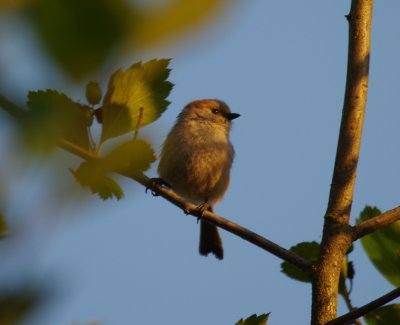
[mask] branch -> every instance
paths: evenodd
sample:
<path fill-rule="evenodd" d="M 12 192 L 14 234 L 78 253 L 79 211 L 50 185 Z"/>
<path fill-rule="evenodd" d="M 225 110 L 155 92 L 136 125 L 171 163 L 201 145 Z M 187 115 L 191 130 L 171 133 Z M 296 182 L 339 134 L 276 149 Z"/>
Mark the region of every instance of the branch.
<path fill-rule="evenodd" d="M 155 195 L 159 195 L 180 208 L 184 211 L 189 211 L 192 216 L 199 218 L 199 217 L 227 231 L 240 237 L 253 244 L 290 263 L 310 276 L 313 270 L 311 262 L 292 252 L 245 228 L 235 223 L 213 213 L 209 211 L 204 211 L 202 218 L 198 209 L 196 209 L 196 205 L 188 201 L 170 189 L 164 187 L 146 176 L 142 173 L 135 173 L 134 175 L 130 174 L 122 174 L 125 176 L 130 178 L 143 185 L 146 189 L 150 189 Z M 86 160 L 96 159 L 97 157 L 83 149 L 66 140 L 59 140 L 59 146 L 64 149 Z"/>
<path fill-rule="evenodd" d="M 396 221 L 400 220 L 400 206 L 390 210 L 389 210 L 381 214 L 363 222 L 353 227 L 353 239 L 354 241 L 362 237 L 382 228 Z"/>
<path fill-rule="evenodd" d="M 338 142 L 329 198 L 325 219 L 319 259 L 313 281 L 312 324 L 317 325 L 324 324 L 336 317 L 337 309 L 338 286 L 341 266 L 345 255 L 352 242 L 353 236 L 349 222 L 361 142 L 363 123 L 367 98 L 370 49 L 370 40 L 373 0 L 352 0 L 350 13 L 347 17 L 349 24 L 349 40 L 347 74 L 345 94 Z"/>
<path fill-rule="evenodd" d="M 327 323 L 326 325 L 337 325 L 350 324 L 356 319 L 363 316 L 372 311 L 384 305 L 400 296 L 400 288 L 396 288 L 390 292 L 363 306 L 337 318 Z"/>

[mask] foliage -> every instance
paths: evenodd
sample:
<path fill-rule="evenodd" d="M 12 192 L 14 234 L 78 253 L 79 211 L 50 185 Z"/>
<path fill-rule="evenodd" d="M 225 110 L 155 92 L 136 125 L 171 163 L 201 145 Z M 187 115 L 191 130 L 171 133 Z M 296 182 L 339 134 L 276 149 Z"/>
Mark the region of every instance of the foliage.
<path fill-rule="evenodd" d="M 168 66 L 170 59 L 161 59 L 132 65 L 127 71 L 117 70 L 111 78 L 102 106 L 95 107 L 101 101 L 102 92 L 97 82 L 89 82 L 86 88 L 86 96 L 89 103 L 84 104 L 74 101 L 58 91 L 52 90 L 29 92 L 27 104 L 29 110 L 19 110 L 18 115 L 23 133 L 30 144 L 37 148 L 50 150 L 61 141 L 92 158 L 84 162 L 76 170 L 70 169 L 80 185 L 90 188 L 92 192 L 98 194 L 103 200 L 114 197 L 118 199 L 123 198 L 123 190 L 110 174 L 115 172 L 132 177 L 135 173 L 147 170 L 156 158 L 154 151 L 149 143 L 144 140 L 137 138 L 139 129 L 159 118 L 170 103 L 166 100 L 174 84 L 167 80 L 170 70 Z M 107 154 L 102 155 L 103 144 L 109 139 L 131 133 L 132 138 L 120 143 L 113 143 Z M 94 143 L 91 129 L 95 116 L 101 125 L 102 131 L 98 146 Z"/>
<path fill-rule="evenodd" d="M 400 320 L 400 304 L 391 304 L 380 308 L 366 315 L 364 319 L 365 319 L 368 325 L 390 325 L 399 324 Z"/>
<path fill-rule="evenodd" d="M 80 78 L 94 71 L 103 64 L 112 51 L 128 32 L 130 15 L 130 8 L 125 1 L 89 0 L 84 1 L 76 0 L 36 0 L 31 3 L 28 11 L 31 22 L 37 33 L 41 38 L 46 49 L 52 57 L 56 59 L 58 64 L 67 71 L 75 78 Z"/>
<path fill-rule="evenodd" d="M 20 12 L 25 15 L 15 15 L 15 19 L 24 19 L 23 23 L 28 24 L 28 28 L 34 35 L 46 56 L 50 58 L 46 64 L 54 63 L 73 80 L 80 80 L 100 70 L 110 58 L 133 53 L 134 54 L 147 48 L 162 44 L 169 43 L 176 38 L 190 32 L 196 28 L 207 26 L 208 21 L 232 3 L 225 0 L 190 0 L 164 1 L 156 6 L 153 2 L 150 7 L 143 5 L 143 1 L 109 0 L 29 0 L 9 1 L 0 1 L 0 11 Z"/>

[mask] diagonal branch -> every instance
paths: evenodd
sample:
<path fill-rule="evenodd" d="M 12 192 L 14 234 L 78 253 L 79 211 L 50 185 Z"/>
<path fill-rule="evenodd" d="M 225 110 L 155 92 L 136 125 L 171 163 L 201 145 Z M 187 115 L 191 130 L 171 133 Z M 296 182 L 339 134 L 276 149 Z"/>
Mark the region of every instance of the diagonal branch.
<path fill-rule="evenodd" d="M 189 214 L 207 221 L 233 234 L 234 234 L 251 243 L 295 266 L 307 274 L 311 276 L 312 270 L 311 262 L 263 237 L 229 220 L 209 211 L 204 212 L 203 216 L 201 216 L 200 211 L 196 208 L 197 206 L 183 198 L 171 190 L 161 186 L 144 175 L 139 173 L 138 175 L 132 178 L 140 183 L 185 211 L 190 211 Z"/>
<path fill-rule="evenodd" d="M 183 198 L 173 191 L 155 182 L 142 173 L 138 173 L 133 174 L 123 175 L 136 181 L 152 191 L 156 195 L 161 196 L 184 211 L 190 211 L 190 214 L 198 218 L 200 217 L 205 220 L 231 233 L 236 235 L 291 264 L 297 267 L 305 273 L 311 276 L 313 270 L 311 262 L 263 237 L 231 221 L 209 211 L 205 211 L 201 217 L 200 211 L 196 209 L 197 206 Z M 62 148 L 86 160 L 92 160 L 97 158 L 95 155 L 66 140 L 62 139 L 57 144 Z"/>
<path fill-rule="evenodd" d="M 384 305 L 400 296 L 400 288 L 397 288 L 365 305 L 354 310 L 331 321 L 325 325 L 336 325 L 351 324 L 356 319 L 363 316 L 372 311 Z"/>
<path fill-rule="evenodd" d="M 354 241 L 373 232 L 382 228 L 396 221 L 400 220 L 400 206 L 390 210 L 389 210 L 381 214 L 363 222 L 353 227 L 353 239 Z"/>

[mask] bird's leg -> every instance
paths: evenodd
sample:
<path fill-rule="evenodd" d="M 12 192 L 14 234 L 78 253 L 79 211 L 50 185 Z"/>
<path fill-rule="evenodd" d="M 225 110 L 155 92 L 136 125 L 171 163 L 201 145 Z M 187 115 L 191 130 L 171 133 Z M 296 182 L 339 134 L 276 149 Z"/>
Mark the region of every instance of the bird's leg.
<path fill-rule="evenodd" d="M 172 187 L 170 184 L 161 178 L 151 178 L 149 183 L 145 190 L 146 194 L 147 192 L 147 191 L 156 185 L 164 187 L 171 189 Z M 151 190 L 151 194 L 154 196 L 158 196 L 160 195 L 153 190 Z"/>
<path fill-rule="evenodd" d="M 208 198 L 206 198 L 203 203 L 199 205 L 195 208 L 192 210 L 186 210 L 185 213 L 188 214 L 194 211 L 198 212 L 199 214 L 197 217 L 197 224 L 201 218 L 202 218 L 205 211 L 207 210 L 213 212 L 212 207 L 208 202 Z"/>

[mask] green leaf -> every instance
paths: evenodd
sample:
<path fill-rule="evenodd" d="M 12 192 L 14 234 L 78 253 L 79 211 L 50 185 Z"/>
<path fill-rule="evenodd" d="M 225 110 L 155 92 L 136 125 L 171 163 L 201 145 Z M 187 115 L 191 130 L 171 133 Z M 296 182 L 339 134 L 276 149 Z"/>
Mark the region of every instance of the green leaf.
<path fill-rule="evenodd" d="M 93 117 L 91 108 L 73 101 L 65 95 L 54 90 L 29 92 L 27 105 L 31 109 L 26 115 L 25 122 L 28 140 L 33 141 L 38 145 L 44 147 L 49 147 L 54 146 L 61 137 L 77 145 L 86 149 L 91 149 L 91 144 L 88 126 L 92 123 Z"/>
<path fill-rule="evenodd" d="M 390 304 L 392 305 L 387 305 L 371 312 L 367 314 L 364 318 L 367 324 L 370 325 L 389 325 L 400 324 L 400 304 Z"/>
<path fill-rule="evenodd" d="M 102 115 L 103 125 L 101 140 L 103 142 L 110 138 L 118 136 L 140 128 L 158 119 L 170 103 L 166 99 L 174 85 L 167 80 L 170 71 L 167 67 L 171 59 L 161 59 L 159 60 L 152 60 L 143 64 L 140 62 L 133 65 L 125 71 L 120 69 L 115 72 L 110 79 L 106 95 L 103 101 L 103 111 Z"/>
<path fill-rule="evenodd" d="M 118 0 L 109 1 L 105 0 L 37 0 L 29 2 L 30 6 L 29 12 L 33 26 L 37 32 L 46 50 L 58 64 L 62 68 L 73 78 L 79 79 L 97 70 L 105 61 L 107 57 L 123 39 L 126 33 L 135 23 L 132 19 L 129 6 L 126 1 Z"/>
<path fill-rule="evenodd" d="M 392 284 L 397 287 L 400 286 L 400 221 L 396 222 L 370 234 L 361 238 L 361 243 L 367 255 L 373 264 L 386 279 Z M 382 213 L 381 211 L 375 207 L 366 206 L 364 210 L 361 213 L 357 223 L 365 221 Z"/>
<path fill-rule="evenodd" d="M 0 214 L 0 239 L 5 238 L 8 233 L 8 229 L 6 221 L 4 216 L 1 212 Z"/>
<path fill-rule="evenodd" d="M 122 173 L 125 175 L 131 175 L 138 171 L 144 171 L 150 168 L 151 163 L 155 161 L 156 157 L 154 152 L 149 143 L 148 143 L 143 140 L 131 140 L 121 144 L 114 148 L 111 152 L 107 154 L 104 158 L 103 164 L 105 169 L 111 171 L 117 171 Z"/>
<path fill-rule="evenodd" d="M 246 319 L 245 320 L 241 319 L 234 325 L 267 325 L 267 321 L 270 313 L 266 313 L 268 314 L 263 314 L 258 316 L 255 314 L 252 315 Z"/>
<path fill-rule="evenodd" d="M 104 200 L 109 199 L 114 197 L 118 199 L 118 200 L 122 198 L 124 194 L 122 189 L 117 182 L 107 175 L 101 163 L 96 160 L 92 160 L 94 161 L 83 162 L 77 170 L 71 170 L 72 173 L 78 181 L 82 187 L 89 187 L 93 194 L 98 194 L 100 198 Z"/>
<path fill-rule="evenodd" d="M 290 248 L 290 252 L 291 251 L 311 261 L 316 261 L 318 258 L 320 247 L 317 242 L 313 241 L 314 242 L 303 242 L 296 245 Z M 293 265 L 287 262 L 281 262 L 281 272 L 285 273 L 289 277 L 296 280 L 304 282 L 311 282 L 311 280 L 308 275 L 307 275 L 299 269 Z"/>
<path fill-rule="evenodd" d="M 82 163 L 76 171 L 70 170 L 79 182 L 81 186 L 90 188 L 92 192 L 99 195 L 103 200 L 115 197 L 120 200 L 123 196 L 123 191 L 119 185 L 111 178 L 109 174 L 115 172 L 119 172 L 126 176 L 130 176 L 139 171 L 144 171 L 148 169 L 150 165 L 156 158 L 154 152 L 149 144 L 143 140 L 131 140 L 118 145 L 108 153 L 105 157 L 89 161 Z"/>

